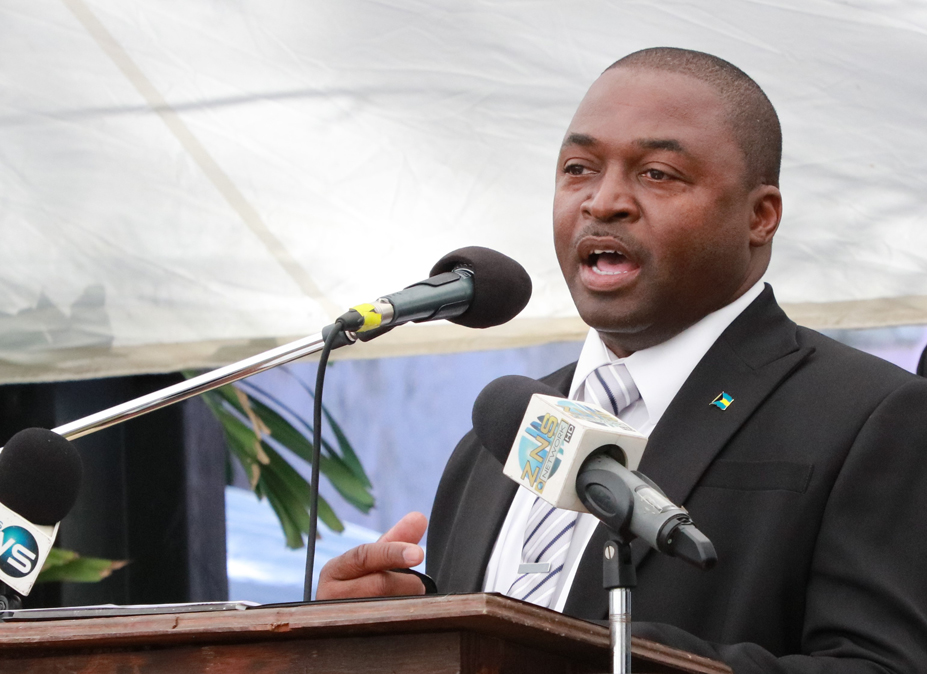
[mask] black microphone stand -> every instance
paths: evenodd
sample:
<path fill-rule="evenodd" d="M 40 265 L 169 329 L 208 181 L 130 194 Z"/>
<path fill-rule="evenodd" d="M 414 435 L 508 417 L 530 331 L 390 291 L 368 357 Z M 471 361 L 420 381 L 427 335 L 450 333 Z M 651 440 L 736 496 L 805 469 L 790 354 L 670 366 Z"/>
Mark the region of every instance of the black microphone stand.
<path fill-rule="evenodd" d="M 634 494 L 629 486 L 614 472 L 597 468 L 593 453 L 579 470 L 576 480 L 576 492 L 586 509 L 608 527 L 610 535 L 603 548 L 603 587 L 609 594 L 609 625 L 612 650 L 613 670 L 614 674 L 629 674 L 631 670 L 631 592 L 637 582 L 630 543 L 637 536 L 630 528 L 635 505 Z M 678 521 L 668 534 L 667 549 L 661 550 L 703 569 L 711 568 L 716 560 L 713 545 L 700 533 L 693 538 L 691 532 L 685 535 Z M 683 548 L 673 547 L 674 538 L 695 544 Z M 653 488 L 659 490 L 651 481 L 645 480 Z"/>
<path fill-rule="evenodd" d="M 631 555 L 631 549 L 629 543 L 622 534 L 613 532 L 611 536 L 605 543 L 603 553 L 603 588 L 609 592 L 609 626 L 613 665 L 613 673 L 618 674 L 627 674 L 631 672 L 631 592 L 637 583 L 636 572 Z"/>
<path fill-rule="evenodd" d="M 618 674 L 627 674 L 631 672 L 631 591 L 636 585 L 636 571 L 632 561 L 630 544 L 622 534 L 611 532 L 611 536 L 605 543 L 603 553 L 603 588 L 609 592 L 609 626 L 613 665 L 613 673 Z"/>
<path fill-rule="evenodd" d="M 609 594 L 609 626 L 614 674 L 631 674 L 631 591 L 637 585 L 636 572 L 632 559 L 630 543 L 636 536 L 629 529 L 634 506 L 634 497 L 629 487 L 619 479 L 608 479 L 609 475 L 597 472 L 594 477 L 581 469 L 577 477 L 576 490 L 581 500 L 588 510 L 608 527 L 610 534 L 603 547 L 603 587 Z"/>

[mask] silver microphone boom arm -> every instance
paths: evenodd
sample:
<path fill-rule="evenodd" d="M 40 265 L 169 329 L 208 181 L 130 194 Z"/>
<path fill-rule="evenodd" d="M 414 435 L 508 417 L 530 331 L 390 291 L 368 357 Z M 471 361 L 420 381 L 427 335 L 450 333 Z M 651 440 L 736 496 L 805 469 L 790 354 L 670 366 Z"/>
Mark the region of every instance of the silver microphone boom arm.
<path fill-rule="evenodd" d="M 320 351 L 324 343 L 324 333 L 320 332 L 305 338 L 281 346 L 179 383 L 57 427 L 51 430 L 69 440 L 81 437 L 201 394 L 222 386 Z M 353 342 L 354 334 L 348 334 L 347 340 Z"/>

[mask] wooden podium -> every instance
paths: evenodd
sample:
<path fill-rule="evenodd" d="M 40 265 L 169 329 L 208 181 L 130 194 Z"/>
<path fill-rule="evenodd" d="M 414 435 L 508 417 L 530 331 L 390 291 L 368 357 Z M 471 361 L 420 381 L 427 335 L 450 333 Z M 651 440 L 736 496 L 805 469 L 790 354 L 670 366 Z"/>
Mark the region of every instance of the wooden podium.
<path fill-rule="evenodd" d="M 610 672 L 611 665 L 607 628 L 494 594 L 471 594 L 262 607 L 233 611 L 0 623 L 0 674 L 232 674 L 379 673 L 478 674 L 509 673 L 537 674 Z M 643 640 L 633 640 L 633 672 L 668 673 L 731 674 L 726 665 Z"/>

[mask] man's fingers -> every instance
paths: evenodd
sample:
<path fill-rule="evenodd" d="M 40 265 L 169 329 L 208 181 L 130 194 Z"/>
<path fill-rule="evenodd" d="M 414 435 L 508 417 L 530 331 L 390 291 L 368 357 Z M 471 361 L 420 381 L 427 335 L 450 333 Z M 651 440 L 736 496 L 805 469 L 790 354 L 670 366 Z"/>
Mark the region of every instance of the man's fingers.
<path fill-rule="evenodd" d="M 394 568 L 408 568 L 420 564 L 425 556 L 423 550 L 413 543 L 395 542 L 377 542 L 356 547 L 333 559 L 323 567 L 321 574 L 327 579 L 341 581 L 357 579 L 369 574 Z"/>
<path fill-rule="evenodd" d="M 416 512 L 410 512 L 402 518 L 389 530 L 380 537 L 379 542 L 392 542 L 399 541 L 411 543 L 418 543 L 422 538 L 427 527 L 427 519 L 422 513 Z"/>
<path fill-rule="evenodd" d="M 424 559 L 424 551 L 418 544 L 427 528 L 427 519 L 420 513 L 414 512 L 406 515 L 376 542 L 356 547 L 329 561 L 321 570 L 317 593 L 319 599 L 355 598 L 359 597 L 416 595 L 425 594 L 424 584 L 414 575 L 390 572 L 389 570 L 399 568 L 405 569 L 420 565 Z"/>
<path fill-rule="evenodd" d="M 422 595 L 426 592 L 423 584 L 416 576 L 385 571 L 382 571 L 347 581 L 320 583 L 317 592 L 317 599 L 324 600 L 371 597 L 404 596 Z"/>

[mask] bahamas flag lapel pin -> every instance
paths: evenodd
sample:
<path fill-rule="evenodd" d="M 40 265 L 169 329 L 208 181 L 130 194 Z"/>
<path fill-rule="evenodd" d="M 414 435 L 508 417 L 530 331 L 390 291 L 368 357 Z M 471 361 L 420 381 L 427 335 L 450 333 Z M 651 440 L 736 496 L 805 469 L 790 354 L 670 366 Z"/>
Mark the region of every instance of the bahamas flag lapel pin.
<path fill-rule="evenodd" d="M 716 406 L 722 410 L 726 410 L 730 405 L 733 401 L 733 397 L 727 393 L 722 391 L 710 404 Z"/>

